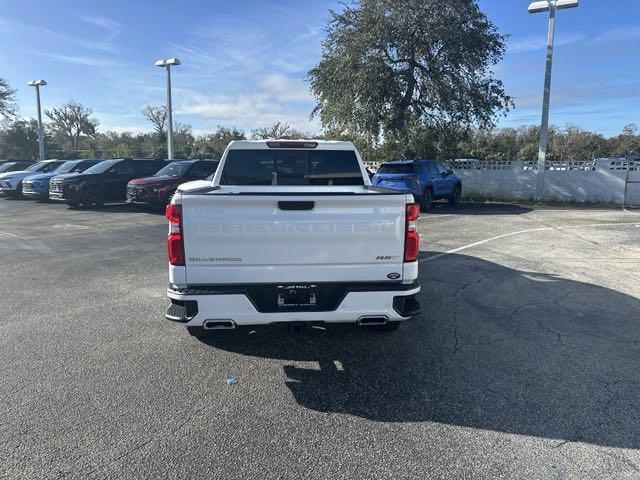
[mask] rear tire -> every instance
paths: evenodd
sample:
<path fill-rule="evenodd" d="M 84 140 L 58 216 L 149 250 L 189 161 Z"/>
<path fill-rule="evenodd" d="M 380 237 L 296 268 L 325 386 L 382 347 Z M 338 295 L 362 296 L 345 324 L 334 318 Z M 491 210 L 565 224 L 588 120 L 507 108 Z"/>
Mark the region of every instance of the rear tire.
<path fill-rule="evenodd" d="M 461 194 L 461 187 L 460 185 L 456 185 L 453 192 L 452 193 L 448 200 L 449 204 L 449 205 L 453 206 L 459 203 L 460 202 Z"/>
<path fill-rule="evenodd" d="M 420 205 L 421 211 L 426 212 L 431 209 L 433 201 L 433 194 L 431 188 L 426 188 L 422 196 L 420 201 Z"/>
<path fill-rule="evenodd" d="M 82 193 L 80 203 L 86 207 L 91 206 L 101 207 L 104 203 L 104 199 L 101 191 L 94 187 L 87 187 Z"/>

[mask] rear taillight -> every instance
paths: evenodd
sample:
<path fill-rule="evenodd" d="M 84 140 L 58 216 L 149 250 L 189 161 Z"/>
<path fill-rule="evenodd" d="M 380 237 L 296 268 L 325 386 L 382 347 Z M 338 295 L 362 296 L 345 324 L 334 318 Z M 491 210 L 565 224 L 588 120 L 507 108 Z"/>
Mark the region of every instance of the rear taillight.
<path fill-rule="evenodd" d="M 416 261 L 419 253 L 419 235 L 417 229 L 417 221 L 420 211 L 418 204 L 413 203 L 406 206 L 406 227 L 405 238 L 404 261 L 409 262 Z"/>
<path fill-rule="evenodd" d="M 182 232 L 182 210 L 181 205 L 170 204 L 166 206 L 166 216 L 169 221 L 169 231 L 167 244 L 168 248 L 168 252 L 169 264 L 177 266 L 185 266 L 185 261 L 184 246 Z"/>

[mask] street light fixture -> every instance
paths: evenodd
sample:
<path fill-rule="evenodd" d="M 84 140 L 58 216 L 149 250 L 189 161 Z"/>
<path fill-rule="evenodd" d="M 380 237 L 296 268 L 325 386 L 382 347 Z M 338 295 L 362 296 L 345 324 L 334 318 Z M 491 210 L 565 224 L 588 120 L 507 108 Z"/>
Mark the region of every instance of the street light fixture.
<path fill-rule="evenodd" d="M 549 108 L 552 64 L 556 9 L 564 9 L 578 7 L 578 0 L 544 0 L 532 2 L 528 8 L 529 13 L 549 12 L 548 32 L 547 41 L 547 53 L 545 75 L 542 116 L 540 132 L 538 159 L 538 166 L 536 188 L 536 200 L 542 200 L 544 192 L 544 184 L 545 164 L 548 141 L 548 130 Z"/>
<path fill-rule="evenodd" d="M 168 115 L 168 134 L 167 138 L 168 156 L 169 161 L 174 159 L 173 140 L 172 106 L 171 97 L 171 77 L 170 70 L 172 65 L 179 65 L 182 63 L 176 58 L 171 58 L 167 59 L 156 60 L 155 65 L 159 67 L 166 68 L 167 76 L 167 96 L 166 107 Z"/>
<path fill-rule="evenodd" d="M 43 130 L 41 110 L 40 91 L 40 86 L 44 86 L 48 83 L 44 80 L 32 80 L 26 83 L 30 86 L 34 86 L 36 90 L 37 109 L 38 125 L 39 158 L 41 162 L 45 159 L 44 142 L 44 134 Z"/>

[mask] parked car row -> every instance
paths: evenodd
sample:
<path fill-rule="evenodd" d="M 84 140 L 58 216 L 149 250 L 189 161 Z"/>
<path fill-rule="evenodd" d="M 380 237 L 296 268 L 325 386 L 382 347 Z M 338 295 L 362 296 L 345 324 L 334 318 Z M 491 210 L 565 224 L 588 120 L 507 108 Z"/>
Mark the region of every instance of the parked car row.
<path fill-rule="evenodd" d="M 210 176 L 215 172 L 218 162 L 210 160 L 193 160 L 167 161 L 140 159 L 114 159 L 108 160 L 84 159 L 82 160 L 47 160 L 31 164 L 20 162 L 9 162 L 0 164 L 0 194 L 7 196 L 30 198 L 42 201 L 54 201 L 65 202 L 72 206 L 100 206 L 105 203 L 126 202 L 133 204 L 155 206 L 163 206 L 170 202 L 174 192 L 180 184 L 194 180 L 203 179 Z"/>
<path fill-rule="evenodd" d="M 33 164 L 32 162 L 17 161 L 19 162 L 6 162 L 0 163 L 0 174 L 3 173 L 15 171 L 21 171 L 25 169 Z"/>
<path fill-rule="evenodd" d="M 48 160 L 31 164 L 27 162 L 7 162 L 0 164 L 0 194 L 37 199 L 41 201 L 61 201 L 73 206 L 99 206 L 105 203 L 118 202 L 159 207 L 169 204 L 178 186 L 183 183 L 208 177 L 215 172 L 218 162 L 210 160 L 197 160 L 165 161 L 141 159 L 114 159 L 108 160 L 84 159 L 80 160 Z M 447 199 L 451 205 L 459 202 L 461 194 L 461 179 L 451 170 L 438 161 L 430 160 L 395 160 L 382 163 L 371 179 L 372 184 L 389 189 L 411 192 L 424 211 L 428 210 L 434 200 Z"/>

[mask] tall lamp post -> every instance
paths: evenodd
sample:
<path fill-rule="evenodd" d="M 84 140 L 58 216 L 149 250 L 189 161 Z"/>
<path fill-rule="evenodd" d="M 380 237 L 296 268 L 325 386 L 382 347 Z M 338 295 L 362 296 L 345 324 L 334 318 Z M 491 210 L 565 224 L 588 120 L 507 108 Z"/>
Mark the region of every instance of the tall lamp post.
<path fill-rule="evenodd" d="M 544 0 L 532 2 L 528 8 L 529 13 L 549 12 L 548 30 L 547 39 L 547 50 L 542 115 L 539 143 L 538 161 L 536 187 L 536 200 L 542 200 L 544 193 L 544 184 L 545 164 L 548 141 L 548 127 L 552 64 L 556 10 L 560 9 L 573 8 L 578 6 L 578 0 Z"/>
<path fill-rule="evenodd" d="M 166 107 L 168 115 L 168 134 L 167 138 L 168 156 L 169 161 L 174 159 L 173 138 L 172 106 L 171 97 L 171 75 L 170 73 L 172 65 L 179 65 L 182 63 L 176 58 L 171 58 L 167 59 L 156 60 L 155 65 L 161 67 L 166 68 L 166 74 L 167 94 Z"/>
<path fill-rule="evenodd" d="M 38 129 L 39 155 L 40 162 L 45 159 L 44 141 L 44 134 L 42 122 L 41 108 L 40 93 L 40 86 L 48 85 L 45 80 L 33 80 L 28 82 L 28 86 L 34 86 L 36 90 L 37 109 Z"/>

